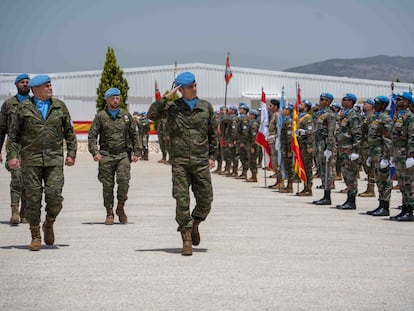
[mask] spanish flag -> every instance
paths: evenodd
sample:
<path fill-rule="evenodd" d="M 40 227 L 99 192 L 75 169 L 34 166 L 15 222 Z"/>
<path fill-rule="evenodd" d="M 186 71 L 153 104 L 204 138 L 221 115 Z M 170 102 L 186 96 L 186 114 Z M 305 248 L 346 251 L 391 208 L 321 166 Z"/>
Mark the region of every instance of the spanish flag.
<path fill-rule="evenodd" d="M 297 99 L 295 105 L 294 105 L 292 121 L 292 141 L 291 146 L 292 152 L 294 156 L 294 170 L 295 172 L 304 183 L 306 183 L 306 175 L 304 166 L 300 151 L 300 150 L 297 138 L 298 120 L 298 107 L 301 101 L 300 88 L 299 83 L 297 86 Z"/>

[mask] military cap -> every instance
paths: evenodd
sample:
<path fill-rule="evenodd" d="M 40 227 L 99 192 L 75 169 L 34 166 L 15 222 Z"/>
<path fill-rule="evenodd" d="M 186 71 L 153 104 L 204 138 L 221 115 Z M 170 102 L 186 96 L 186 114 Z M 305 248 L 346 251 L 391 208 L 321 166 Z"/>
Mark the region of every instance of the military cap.
<path fill-rule="evenodd" d="M 375 103 L 375 101 L 371 98 L 366 98 L 368 99 L 364 100 L 364 103 L 371 104 L 369 105 L 374 105 Z"/>
<path fill-rule="evenodd" d="M 412 101 L 412 97 L 411 93 L 407 92 L 401 92 L 397 94 L 397 97 L 401 97 L 410 101 L 410 102 Z"/>
<path fill-rule="evenodd" d="M 343 99 L 347 99 L 351 100 L 355 103 L 357 102 L 357 98 L 355 94 L 351 93 L 346 93 L 343 98 Z"/>
<path fill-rule="evenodd" d="M 301 102 L 303 103 L 309 107 L 310 109 L 312 106 L 312 102 L 309 100 L 306 99 Z"/>
<path fill-rule="evenodd" d="M 29 85 L 31 87 L 36 87 L 50 82 L 50 77 L 47 75 L 37 75 L 30 80 Z"/>
<path fill-rule="evenodd" d="M 114 96 L 119 96 L 120 94 L 120 90 L 117 88 L 109 88 L 105 93 L 104 97 L 107 98 Z"/>
<path fill-rule="evenodd" d="M 320 95 L 320 98 L 327 98 L 331 100 L 335 99 L 334 98 L 334 96 L 330 93 L 325 93 L 327 92 L 323 93 Z"/>
<path fill-rule="evenodd" d="M 29 75 L 25 73 L 18 75 L 15 80 L 15 84 L 16 84 L 20 81 L 24 79 L 30 79 Z"/>
<path fill-rule="evenodd" d="M 175 80 L 175 86 L 187 87 L 188 86 L 195 82 L 195 77 L 193 73 L 189 72 L 183 72 L 178 75 L 177 76 Z"/>
<path fill-rule="evenodd" d="M 330 107 L 334 107 L 337 108 L 342 109 L 342 105 L 341 104 L 337 102 L 334 102 L 330 104 Z"/>
<path fill-rule="evenodd" d="M 374 103 L 383 103 L 388 105 L 390 100 L 389 101 L 389 97 L 385 96 L 377 96 L 376 98 L 375 96 Z"/>
<path fill-rule="evenodd" d="M 293 110 L 293 104 L 291 103 L 285 103 L 285 104 L 283 108 L 284 109 L 288 109 Z"/>
<path fill-rule="evenodd" d="M 253 109 L 251 110 L 250 110 L 249 114 L 255 115 L 256 117 L 260 114 L 259 113 L 257 110 Z"/>

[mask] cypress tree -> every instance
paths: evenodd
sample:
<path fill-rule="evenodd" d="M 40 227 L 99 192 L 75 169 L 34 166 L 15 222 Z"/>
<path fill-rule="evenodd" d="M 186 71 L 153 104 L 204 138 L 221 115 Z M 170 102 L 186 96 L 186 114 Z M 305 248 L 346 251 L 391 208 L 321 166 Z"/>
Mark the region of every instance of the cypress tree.
<path fill-rule="evenodd" d="M 105 107 L 105 102 L 104 95 L 107 90 L 114 87 L 118 88 L 120 91 L 121 102 L 120 107 L 126 109 L 128 108 L 126 103 L 128 96 L 128 92 L 129 88 L 127 80 L 123 76 L 123 71 L 117 64 L 115 53 L 113 48 L 108 47 L 104 66 L 99 85 L 97 89 L 97 96 L 96 105 L 97 111 L 103 110 Z"/>

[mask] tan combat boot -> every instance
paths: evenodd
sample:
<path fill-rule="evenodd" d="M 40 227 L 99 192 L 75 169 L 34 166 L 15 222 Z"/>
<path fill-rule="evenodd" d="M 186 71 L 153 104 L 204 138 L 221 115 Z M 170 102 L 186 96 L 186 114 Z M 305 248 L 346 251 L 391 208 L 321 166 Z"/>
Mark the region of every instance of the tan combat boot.
<path fill-rule="evenodd" d="M 39 251 L 41 248 L 41 241 L 40 226 L 38 225 L 36 226 L 30 226 L 31 236 L 32 236 L 32 240 L 29 246 L 29 250 L 32 251 Z"/>
<path fill-rule="evenodd" d="M 181 231 L 182 241 L 183 239 L 183 245 L 182 250 L 181 252 L 182 256 L 191 256 L 192 254 L 192 242 L 191 233 L 192 233 L 190 229 L 186 229 L 185 231 Z"/>
<path fill-rule="evenodd" d="M 119 220 L 121 224 L 126 224 L 128 222 L 128 218 L 126 214 L 125 213 L 124 208 L 125 202 L 118 202 L 118 204 L 116 210 L 116 215 L 118 215 Z"/>
<path fill-rule="evenodd" d="M 367 190 L 364 192 L 359 194 L 358 196 L 363 197 L 375 197 L 375 193 L 374 188 L 375 184 L 369 182 L 367 185 Z"/>
<path fill-rule="evenodd" d="M 199 228 L 200 221 L 198 220 L 193 220 L 193 224 L 191 232 L 192 245 L 196 246 L 200 244 L 200 236 L 198 226 Z"/>
<path fill-rule="evenodd" d="M 293 193 L 293 182 L 292 180 L 288 180 L 288 184 L 286 188 L 284 188 L 280 189 L 280 193 Z"/>
<path fill-rule="evenodd" d="M 243 169 L 241 174 L 240 175 L 235 177 L 235 179 L 246 179 L 247 177 L 247 170 L 245 169 Z"/>
<path fill-rule="evenodd" d="M 54 233 L 53 226 L 55 219 L 55 218 L 48 216 L 46 216 L 46 219 L 42 226 L 42 229 L 44 233 L 44 242 L 48 245 L 53 245 L 54 243 L 55 238 Z"/>
<path fill-rule="evenodd" d="M 252 176 L 248 179 L 246 179 L 246 182 L 257 182 L 257 173 L 252 173 Z"/>
<path fill-rule="evenodd" d="M 105 209 L 107 210 L 107 217 L 106 215 L 105 225 L 113 225 L 114 223 L 114 217 L 113 210 L 114 209 L 110 208 Z"/>
<path fill-rule="evenodd" d="M 11 203 L 11 213 L 10 224 L 14 226 L 19 224 L 20 222 L 19 208 L 19 204 L 18 202 L 16 203 Z"/>
<path fill-rule="evenodd" d="M 305 188 L 300 192 L 296 194 L 299 196 L 312 196 L 312 190 L 311 186 L 305 186 Z"/>

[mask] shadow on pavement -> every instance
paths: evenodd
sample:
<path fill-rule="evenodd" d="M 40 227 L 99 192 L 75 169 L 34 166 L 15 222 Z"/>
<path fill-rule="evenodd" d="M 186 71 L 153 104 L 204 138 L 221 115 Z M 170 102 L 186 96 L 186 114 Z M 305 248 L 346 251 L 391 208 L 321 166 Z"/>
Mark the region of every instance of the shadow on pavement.
<path fill-rule="evenodd" d="M 177 254 L 181 254 L 181 248 L 160 248 L 156 249 L 138 249 L 135 251 L 140 252 L 163 252 Z M 207 252 L 208 250 L 209 249 L 203 248 L 193 248 L 193 252 Z"/>
<path fill-rule="evenodd" d="M 43 245 L 41 246 L 41 250 L 50 250 L 59 249 L 63 247 L 67 247 L 70 245 L 66 244 L 57 244 L 53 245 Z M 24 245 L 14 245 L 4 246 L 0 246 L 0 249 L 13 249 L 28 250 L 28 244 Z"/>

